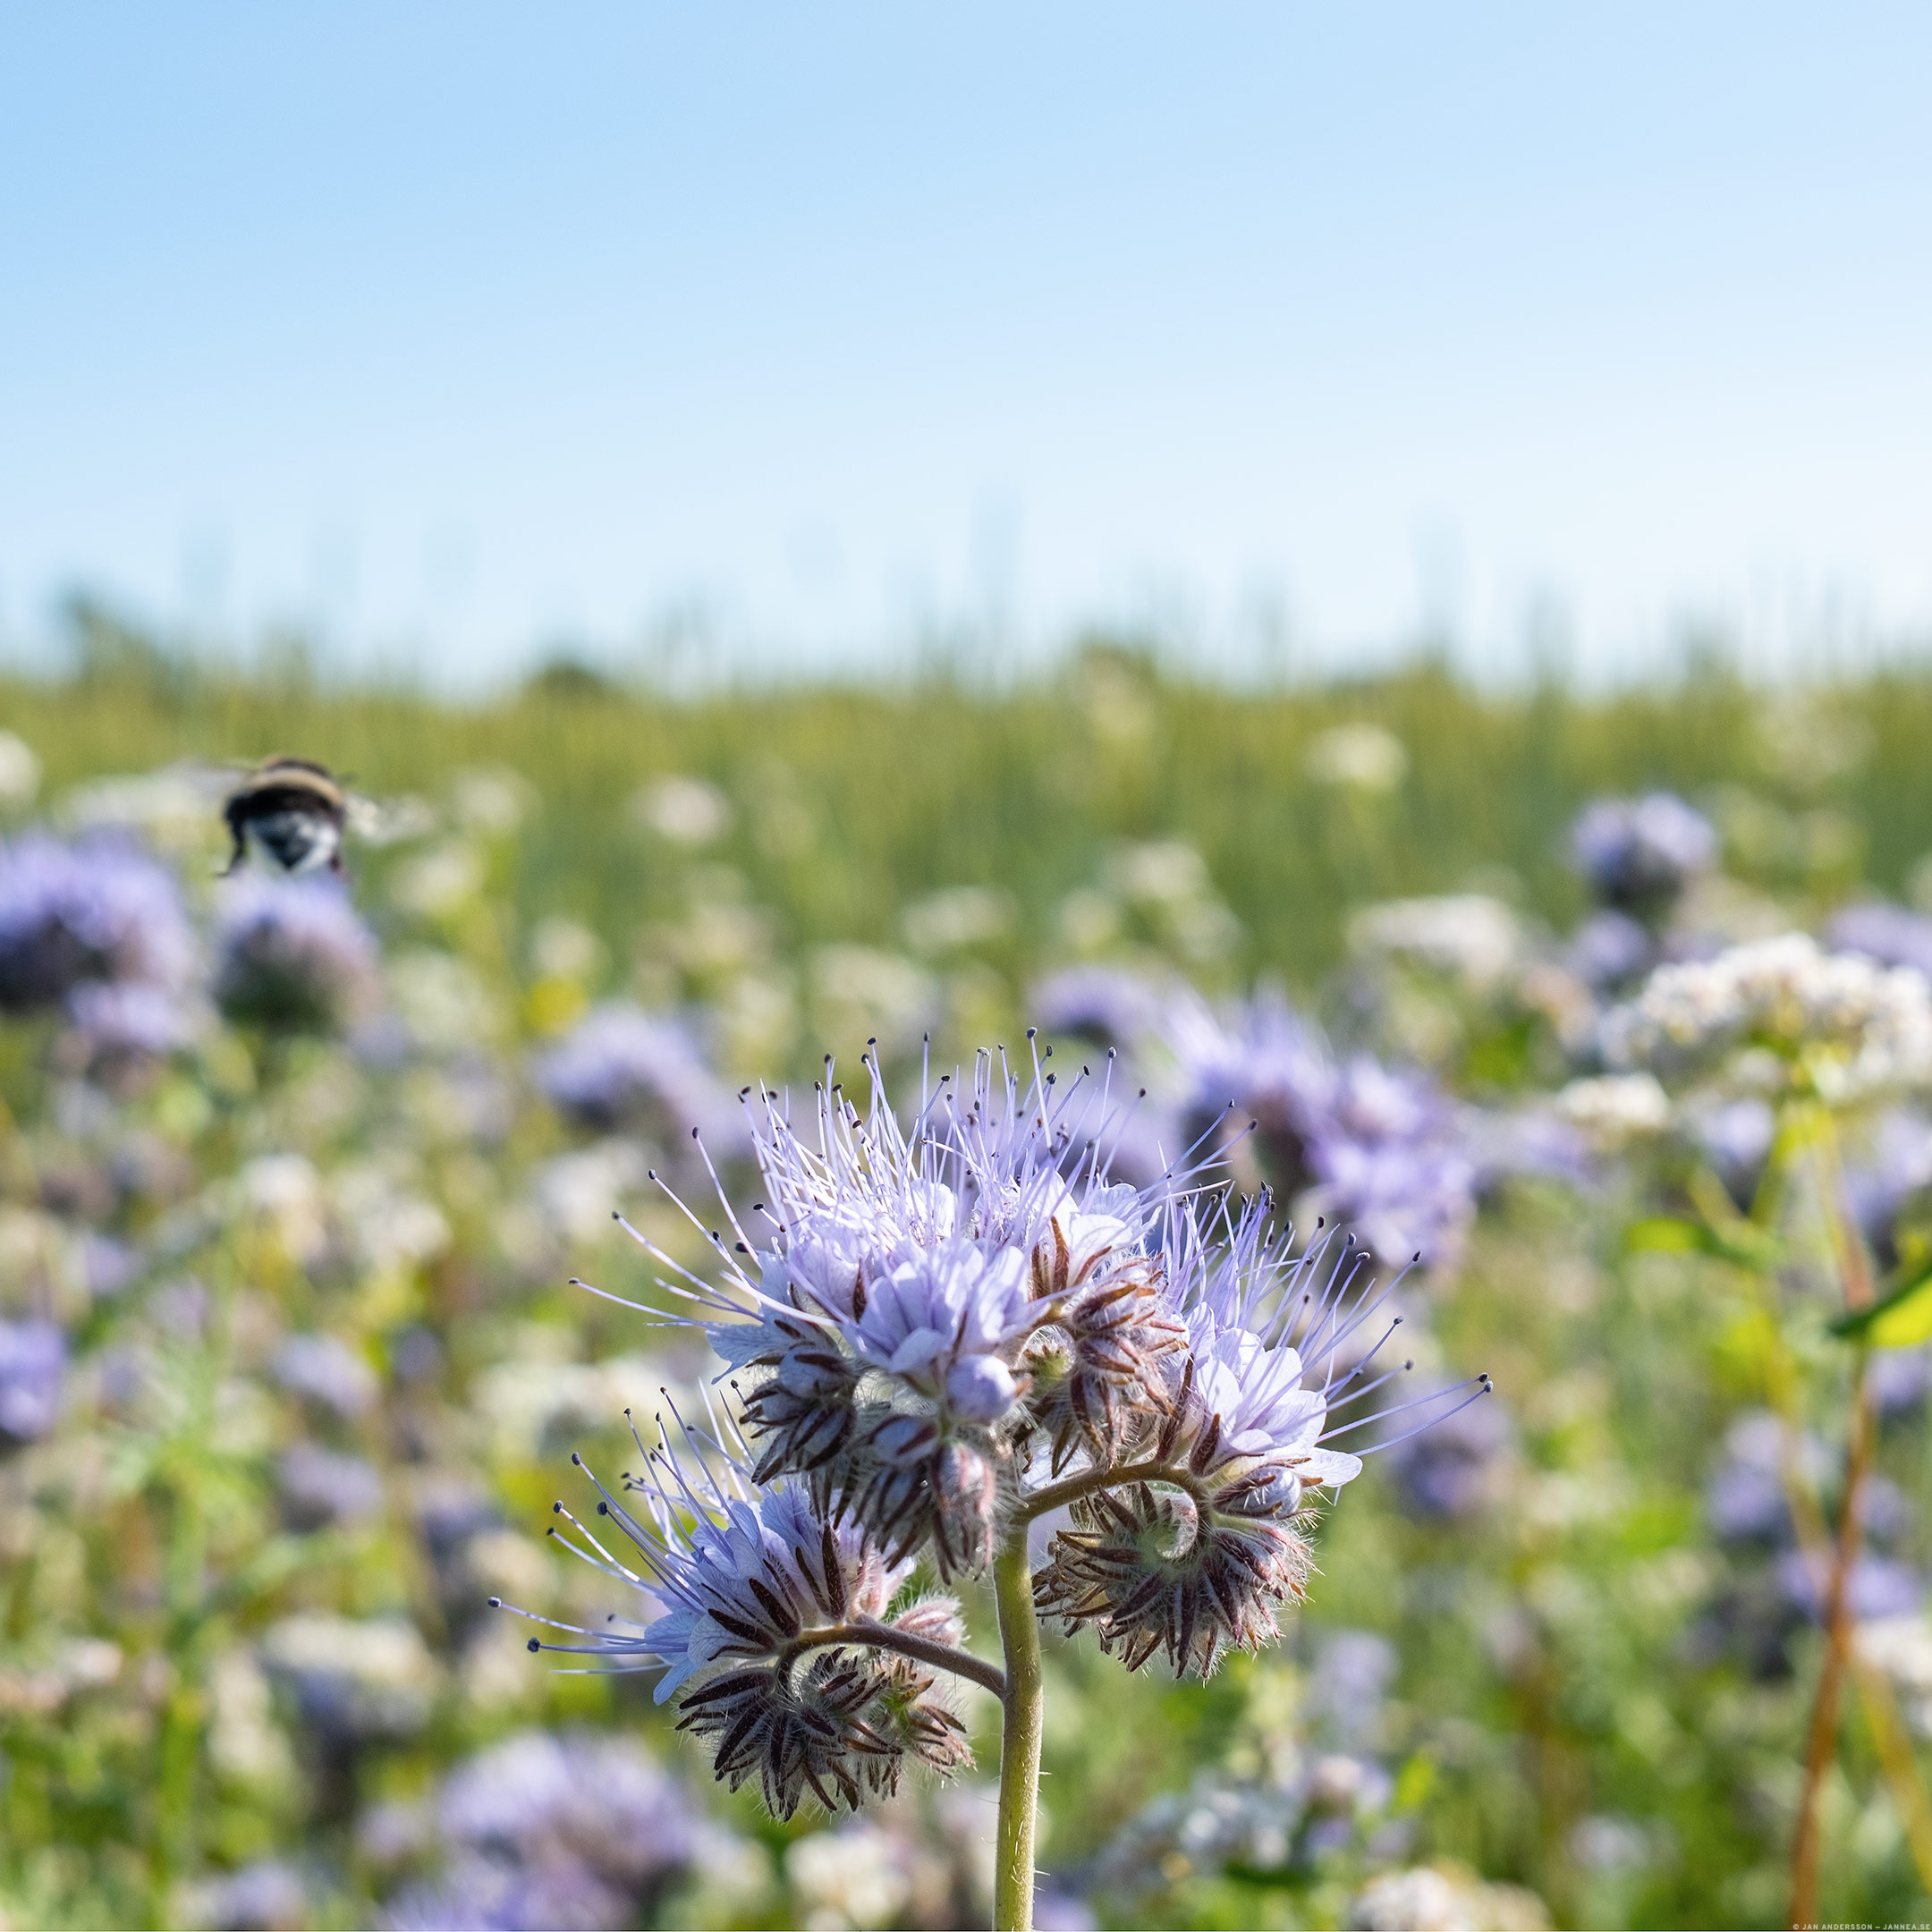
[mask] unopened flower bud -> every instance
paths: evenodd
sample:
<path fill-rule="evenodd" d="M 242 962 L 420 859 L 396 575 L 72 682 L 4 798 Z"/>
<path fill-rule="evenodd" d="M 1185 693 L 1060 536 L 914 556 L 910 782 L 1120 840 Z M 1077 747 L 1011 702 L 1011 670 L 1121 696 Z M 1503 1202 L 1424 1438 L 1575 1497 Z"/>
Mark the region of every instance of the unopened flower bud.
<path fill-rule="evenodd" d="M 948 1597 L 930 1597 L 919 1601 L 893 1619 L 893 1628 L 936 1642 L 963 1648 L 966 1633 L 957 1600 Z"/>
<path fill-rule="evenodd" d="M 788 1393 L 801 1398 L 834 1401 L 847 1399 L 855 1378 L 852 1363 L 830 1344 L 820 1346 L 801 1346 L 789 1350 L 778 1367 L 777 1380 Z"/>
<path fill-rule="evenodd" d="M 932 1478 L 935 1503 L 934 1537 L 940 1555 L 940 1574 L 983 1569 L 992 1562 L 996 1484 L 992 1465 L 975 1449 L 962 1442 L 948 1442 L 933 1461 Z"/>
<path fill-rule="evenodd" d="M 871 1433 L 868 1445 L 881 1461 L 898 1468 L 913 1468 L 930 1455 L 938 1441 L 938 1427 L 932 1418 L 897 1413 L 887 1416 Z"/>
<path fill-rule="evenodd" d="M 947 1399 L 957 1413 L 970 1420 L 983 1423 L 996 1422 L 1009 1412 L 1018 1397 L 1015 1379 L 1004 1362 L 994 1356 L 970 1356 L 955 1365 L 945 1378 Z"/>

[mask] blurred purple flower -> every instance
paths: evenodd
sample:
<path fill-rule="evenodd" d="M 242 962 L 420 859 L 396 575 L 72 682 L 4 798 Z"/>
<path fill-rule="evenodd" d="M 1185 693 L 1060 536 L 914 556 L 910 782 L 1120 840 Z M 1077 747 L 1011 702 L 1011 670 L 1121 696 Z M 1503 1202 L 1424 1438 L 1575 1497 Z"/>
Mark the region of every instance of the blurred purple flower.
<path fill-rule="evenodd" d="M 483 1854 L 503 1865 L 554 1875 L 575 1867 L 623 1895 L 627 1911 L 687 1867 L 698 1846 L 698 1819 L 681 1786 L 637 1744 L 629 1740 L 583 1733 L 530 1732 L 511 1738 L 461 1765 L 444 1785 L 437 1813 L 445 1842 Z"/>
<path fill-rule="evenodd" d="M 1568 944 L 1567 962 L 1571 970 L 1585 985 L 1599 992 L 1625 985 L 1640 977 L 1657 962 L 1657 949 L 1653 938 L 1641 923 L 1624 913 L 1606 908 L 1597 911 L 1580 924 Z"/>
<path fill-rule="evenodd" d="M 1891 903 L 1874 902 L 1847 906 L 1835 917 L 1826 929 L 1826 941 L 1830 950 L 1860 953 L 1882 965 L 1912 967 L 1932 980 L 1932 919 Z"/>
<path fill-rule="evenodd" d="M 436 1664 L 415 1625 L 399 1615 L 360 1619 L 301 1612 L 283 1619 L 263 1633 L 260 1659 L 270 1679 L 283 1686 L 301 1721 L 327 1749 L 339 1750 L 418 1734 L 428 1721 L 437 1688 Z"/>
<path fill-rule="evenodd" d="M 1874 1546 L 1889 1548 L 1909 1533 L 1916 1518 L 1912 1504 L 1903 1489 L 1885 1476 L 1873 1476 L 1868 1479 L 1864 1495 L 1862 1519 L 1866 1538 Z"/>
<path fill-rule="evenodd" d="M 1391 1452 L 1394 1478 L 1407 1512 L 1426 1520 L 1451 1521 L 1472 1516 L 1496 1500 L 1503 1458 L 1513 1436 L 1509 1419 L 1500 1402 L 1493 1398 L 1464 1407 Z"/>
<path fill-rule="evenodd" d="M 316 1333 L 291 1335 L 276 1357 L 272 1370 L 282 1386 L 352 1419 L 364 1413 L 375 1401 L 378 1389 L 377 1377 L 367 1360 L 335 1336 Z"/>
<path fill-rule="evenodd" d="M 1532 1105 L 1512 1108 L 1464 1107 L 1461 1110 L 1457 1131 L 1460 1142 L 1476 1171 L 1476 1191 L 1484 1197 L 1511 1177 L 1534 1177 L 1583 1185 L 1594 1173 L 1589 1144 L 1578 1128 L 1546 1106 Z"/>
<path fill-rule="evenodd" d="M 148 1071 L 154 1063 L 192 1040 L 194 1029 L 189 1011 L 173 991 L 147 982 L 105 983 L 89 981 L 77 986 L 65 1002 L 72 1026 L 61 1046 L 60 1062 L 65 1069 L 114 1085 Z"/>
<path fill-rule="evenodd" d="M 55 1326 L 46 1321 L 0 1322 L 0 1440 L 20 1444 L 38 1439 L 52 1427 L 57 1416 L 67 1352 L 64 1336 Z"/>
<path fill-rule="evenodd" d="M 388 1932 L 614 1932 L 636 1921 L 631 1901 L 579 1864 L 531 1871 L 470 1856 L 457 1859 L 440 1884 L 409 1886 L 385 1908 L 380 1921 Z"/>
<path fill-rule="evenodd" d="M 1868 1371 L 1871 1396 L 1883 1414 L 1893 1415 L 1906 1411 L 1923 1402 L 1932 1384 L 1932 1344 L 1911 1348 L 1874 1351 Z"/>
<path fill-rule="evenodd" d="M 192 940 L 174 878 L 124 835 L 98 832 L 68 844 L 35 833 L 0 848 L 0 1010 L 24 1011 L 59 1004 L 84 981 L 140 982 L 176 988 L 187 980 L 193 960 Z"/>
<path fill-rule="evenodd" d="M 1086 1901 L 1056 1886 L 1043 1877 L 1038 1884 L 1033 1902 L 1033 1922 L 1035 1932 L 1095 1932 L 1099 1921 Z"/>
<path fill-rule="evenodd" d="M 367 1014 L 377 996 L 378 948 L 340 882 L 331 877 L 279 880 L 250 871 L 232 879 L 225 888 L 218 925 L 214 996 L 231 1019 L 294 1031 L 333 1031 Z"/>
<path fill-rule="evenodd" d="M 1453 1257 L 1473 1216 L 1479 1169 L 1462 1142 L 1454 1110 L 1425 1075 L 1385 1067 L 1365 1053 L 1337 1064 L 1320 1032 L 1277 997 L 1263 995 L 1222 1024 L 1202 1006 L 1177 1013 L 1170 1039 L 1187 1073 L 1193 1133 L 1211 1131 L 1216 1119 L 1243 1184 L 1270 1183 L 1282 1197 L 1354 1232 L 1371 1251 L 1392 1262 L 1419 1252 L 1432 1263 Z M 1250 1120 L 1255 1123 L 1251 1148 L 1241 1138 Z"/>
<path fill-rule="evenodd" d="M 1606 904 L 1650 919 L 1665 913 L 1692 878 L 1714 868 L 1720 845 L 1711 823 L 1674 793 L 1656 792 L 1639 799 L 1602 798 L 1587 806 L 1572 826 L 1572 861 Z"/>
<path fill-rule="evenodd" d="M 696 1127 L 714 1151 L 737 1154 L 750 1146 L 750 1135 L 740 1108 L 707 1065 L 682 1026 L 621 1002 L 595 1007 L 558 1046 L 541 1058 L 536 1070 L 538 1086 L 559 1110 L 582 1125 L 603 1132 L 637 1125 L 654 1127 L 680 1141 Z"/>
<path fill-rule="evenodd" d="M 1172 995 L 1144 975 L 1114 965 L 1089 964 L 1068 968 L 1047 977 L 1030 989 L 1030 1011 L 1046 1038 L 1067 1034 L 1128 1053 L 1159 1035 Z"/>
<path fill-rule="evenodd" d="M 1308 1709 L 1309 1722 L 1323 1742 L 1339 1750 L 1365 1751 L 1375 1743 L 1388 1691 L 1396 1676 L 1399 1660 L 1394 1646 L 1385 1639 L 1366 1631 L 1339 1630 L 1319 1645 L 1313 1670 L 1309 1674 Z"/>
<path fill-rule="evenodd" d="M 81 1245 L 82 1267 L 89 1294 L 97 1299 L 113 1299 L 139 1275 L 146 1263 L 140 1250 L 111 1237 L 92 1232 L 84 1236 Z"/>
<path fill-rule="evenodd" d="M 1775 1119 L 1770 1106 L 1759 1097 L 1744 1097 L 1713 1108 L 1696 1119 L 1691 1131 L 1697 1145 L 1739 1208 L 1747 1210 L 1754 1198 L 1775 1139 Z"/>
<path fill-rule="evenodd" d="M 1914 1614 L 1922 1608 L 1926 1596 L 1926 1580 L 1919 1572 L 1895 1559 L 1868 1552 L 1860 1555 L 1852 1566 L 1847 1584 L 1847 1601 L 1852 1617 L 1861 1623 Z M 1822 1597 L 1811 1567 L 1801 1550 L 1784 1551 L 1777 1563 L 1778 1583 L 1788 1603 L 1815 1621 L 1821 1615 Z"/>
<path fill-rule="evenodd" d="M 1168 1013 L 1168 1038 L 1188 1085 L 1190 1115 L 1199 1132 L 1227 1110 L 1230 1130 L 1237 1132 L 1251 1118 L 1278 1173 L 1272 1177 L 1279 1191 L 1291 1196 L 1309 1182 L 1305 1145 L 1327 1119 L 1335 1077 L 1332 1058 L 1320 1033 L 1277 996 L 1263 993 L 1222 1021 L 1199 1003 L 1178 1004 Z"/>
<path fill-rule="evenodd" d="M 1754 1411 L 1734 1419 L 1725 1436 L 1726 1456 L 1709 1479 L 1706 1490 L 1706 1512 L 1713 1534 L 1722 1542 L 1777 1544 L 1789 1540 L 1792 1526 L 1782 1471 L 1784 1428 L 1775 1415 Z M 1808 1452 L 1816 1461 L 1816 1445 L 1809 1445 Z"/>
<path fill-rule="evenodd" d="M 331 1453 L 304 1441 L 284 1451 L 277 1464 L 278 1486 L 284 1516 L 292 1529 L 301 1531 L 358 1521 L 379 1513 L 385 1496 L 380 1474 L 372 1465 L 358 1457 Z"/>
<path fill-rule="evenodd" d="M 211 1932 L 292 1932 L 309 1924 L 312 1907 L 301 1876 L 292 1867 L 275 1860 L 260 1860 L 216 1880 L 190 1889 L 191 1919 Z"/>
<path fill-rule="evenodd" d="M 1897 1259 L 1897 1224 L 1901 1212 L 1911 1199 L 1932 1183 L 1932 1123 L 1913 1109 L 1899 1108 L 1888 1111 L 1874 1124 L 1868 1146 L 1846 1157 L 1843 1165 L 1844 1196 L 1851 1213 L 1882 1264 L 1889 1267 Z"/>

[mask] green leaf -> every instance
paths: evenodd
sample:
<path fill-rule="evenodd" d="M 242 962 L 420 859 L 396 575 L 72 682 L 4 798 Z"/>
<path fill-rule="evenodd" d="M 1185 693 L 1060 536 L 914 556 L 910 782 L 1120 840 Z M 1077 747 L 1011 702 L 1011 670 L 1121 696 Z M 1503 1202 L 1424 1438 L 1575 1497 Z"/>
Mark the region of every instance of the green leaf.
<path fill-rule="evenodd" d="M 1878 1348 L 1913 1347 L 1932 1338 L 1932 1266 L 1919 1269 L 1873 1305 L 1844 1317 L 1832 1325 L 1831 1332 L 1841 1338 Z"/>
<path fill-rule="evenodd" d="M 1708 1231 L 1699 1224 L 1665 1216 L 1644 1219 L 1631 1225 L 1625 1241 L 1631 1250 L 1684 1252 L 1690 1251 L 1712 1252 L 1713 1244 Z"/>
<path fill-rule="evenodd" d="M 1753 1272 L 1765 1272 L 1775 1267 L 1780 1258 L 1776 1241 L 1739 1216 L 1720 1228 L 1707 1223 L 1662 1216 L 1640 1221 L 1627 1232 L 1626 1245 L 1630 1250 L 1706 1254 Z"/>
<path fill-rule="evenodd" d="M 1437 1768 L 1434 1753 L 1427 1749 L 1417 1752 L 1407 1760 L 1398 1775 L 1391 1801 L 1391 1809 L 1399 1814 L 1417 1810 L 1426 1802 L 1435 1786 Z"/>

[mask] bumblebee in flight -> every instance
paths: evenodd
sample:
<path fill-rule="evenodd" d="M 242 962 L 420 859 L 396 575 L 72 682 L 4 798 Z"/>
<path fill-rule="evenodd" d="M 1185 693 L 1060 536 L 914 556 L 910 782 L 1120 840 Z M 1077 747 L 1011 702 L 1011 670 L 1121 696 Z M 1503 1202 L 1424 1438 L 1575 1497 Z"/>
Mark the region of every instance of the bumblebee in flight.
<path fill-rule="evenodd" d="M 242 779 L 224 802 L 223 817 L 233 843 L 227 872 L 232 873 L 248 860 L 280 876 L 298 876 L 324 870 L 342 872 L 343 835 L 350 814 L 350 795 L 326 767 L 304 758 L 278 755 L 267 759 Z"/>

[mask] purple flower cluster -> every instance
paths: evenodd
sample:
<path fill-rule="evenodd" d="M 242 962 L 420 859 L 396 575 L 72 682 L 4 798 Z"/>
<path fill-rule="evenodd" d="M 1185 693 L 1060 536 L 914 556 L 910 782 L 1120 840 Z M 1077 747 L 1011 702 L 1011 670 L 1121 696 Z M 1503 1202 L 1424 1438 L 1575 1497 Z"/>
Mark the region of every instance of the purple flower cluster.
<path fill-rule="evenodd" d="M 1831 1458 L 1815 1436 L 1793 1434 L 1769 1411 L 1746 1411 L 1734 1419 L 1724 1437 L 1724 1452 L 1706 1485 L 1706 1515 L 1714 1538 L 1729 1550 L 1738 1568 L 1712 1622 L 1712 1634 L 1743 1650 L 1758 1675 L 1780 1676 L 1790 1669 L 1789 1640 L 1806 1621 L 1820 1621 L 1824 1598 L 1819 1566 L 1801 1545 L 1788 1495 L 1792 1480 L 1817 1488 L 1831 1475 Z M 1868 1486 L 1864 1514 L 1870 1546 L 1860 1552 L 1847 1578 L 1849 1612 L 1859 1623 L 1908 1614 L 1922 1607 L 1928 1585 L 1924 1575 L 1891 1551 L 1911 1526 L 1911 1511 L 1902 1493 L 1881 1477 Z"/>
<path fill-rule="evenodd" d="M 1572 936 L 1565 950 L 1568 969 L 1587 987 L 1599 994 L 1630 986 L 1657 964 L 1660 955 L 1657 939 L 1641 922 L 1626 912 L 1602 907 L 1585 919 Z"/>
<path fill-rule="evenodd" d="M 194 1034 L 189 1013 L 174 995 L 160 986 L 138 981 L 119 983 L 86 982 L 77 986 L 68 998 L 67 1008 L 75 1033 L 85 1041 L 89 1062 L 159 1058 L 187 1045 Z"/>
<path fill-rule="evenodd" d="M 1848 905 L 1833 919 L 1826 930 L 1826 945 L 1832 951 L 1860 953 L 1884 966 L 1913 968 L 1932 981 L 1932 918 L 1883 901 Z"/>
<path fill-rule="evenodd" d="M 588 1548 L 560 1533 L 560 1541 L 667 1608 L 646 1624 L 613 1620 L 604 1631 L 574 1631 L 586 1643 L 539 1646 L 663 1665 L 657 1700 L 680 1694 L 680 1726 L 712 1748 L 716 1775 L 734 1789 L 752 1781 L 773 1815 L 787 1818 L 809 1797 L 831 1809 L 891 1793 L 908 1758 L 946 1771 L 970 1760 L 963 1726 L 914 1657 L 881 1646 L 894 1637 L 933 1648 L 957 1645 L 962 1634 L 952 1599 L 928 1597 L 888 1614 L 913 1563 L 887 1562 L 867 1528 L 829 1521 L 796 1480 L 754 1491 L 742 1457 L 721 1449 L 724 1436 L 689 1436 L 690 1467 L 666 1446 L 650 1456 L 650 1474 L 628 1485 L 640 1499 L 635 1512 L 608 1490 L 598 1507 L 637 1551 L 642 1568 L 627 1568 L 558 1504 Z"/>
<path fill-rule="evenodd" d="M 339 881 L 333 877 L 278 879 L 250 872 L 239 875 L 225 889 L 217 932 L 214 996 L 231 1019 L 286 1031 L 334 1031 L 366 1013 L 377 999 L 379 972 L 377 947 Z"/>
<path fill-rule="evenodd" d="M 1667 914 L 1690 882 L 1714 868 L 1720 850 L 1717 835 L 1710 822 L 1674 793 L 1660 791 L 1635 799 L 1602 798 L 1587 806 L 1572 826 L 1570 839 L 1572 861 L 1603 903 L 1651 923 Z"/>
<path fill-rule="evenodd" d="M 1843 1196 L 1854 1219 L 1881 1264 L 1889 1267 L 1898 1260 L 1901 1224 L 1911 1204 L 1932 1184 L 1932 1122 L 1916 1109 L 1901 1107 L 1888 1110 L 1870 1124 L 1862 1144 L 1847 1155 L 1843 1165 Z"/>
<path fill-rule="evenodd" d="M 1145 975 L 1100 962 L 1068 968 L 1042 979 L 1031 989 L 1030 1006 L 1038 1024 L 1048 1037 L 1070 1036 L 1128 1053 L 1161 1032 L 1173 996 Z"/>
<path fill-rule="evenodd" d="M 1459 1521 L 1477 1515 L 1496 1503 L 1512 1436 L 1509 1417 L 1499 1402 L 1485 1402 L 1464 1408 L 1437 1427 L 1411 1436 L 1390 1456 L 1399 1495 L 1408 1513 L 1426 1521 Z"/>
<path fill-rule="evenodd" d="M 93 833 L 70 844 L 37 832 L 0 848 L 0 1011 L 20 1012 L 58 1005 L 86 983 L 138 983 L 173 991 L 183 985 L 193 962 L 193 941 L 175 883 L 167 871 L 123 835 Z"/>
<path fill-rule="evenodd" d="M 876 1069 L 864 1115 L 837 1085 L 819 1088 L 809 1135 L 768 1096 L 755 1125 L 765 1194 L 748 1225 L 721 1199 L 734 1241 L 715 1241 L 722 1280 L 706 1283 L 654 1248 L 724 1363 L 736 1411 L 685 1422 L 685 1451 L 639 1446 L 648 1467 L 597 1504 L 633 1554 L 621 1558 L 573 1519 L 566 1544 L 646 1597 L 655 1614 L 555 1646 L 663 1671 L 657 1692 L 713 1750 L 721 1779 L 755 1783 L 781 1817 L 809 1797 L 833 1809 L 890 1792 L 907 1760 L 946 1768 L 968 1760 L 963 1728 L 934 1688 L 940 1669 L 986 1682 L 949 1598 L 903 1599 L 914 1563 L 927 1558 L 941 1578 L 986 1570 L 998 1550 L 1023 1551 L 1032 1517 L 1067 1506 L 1032 1589 L 1038 1609 L 1138 1668 L 1155 1654 L 1206 1676 L 1226 1650 L 1269 1642 L 1311 1572 L 1304 1508 L 1316 1489 L 1337 1490 L 1360 1470 L 1360 1432 L 1396 1417 L 1425 1425 L 1487 1391 L 1484 1379 L 1415 1404 L 1368 1401 L 1410 1365 L 1377 1361 L 1396 1325 L 1359 1246 L 1336 1237 L 1298 1252 L 1263 1202 L 1200 1195 L 1193 1170 L 1142 1191 L 1110 1180 L 1106 1153 L 1121 1112 L 1105 1086 L 1036 1072 L 1029 1089 L 984 1055 L 964 1091 L 948 1076 L 928 1089 L 909 1129 L 887 1106 Z M 1369 1089 L 1360 1106 L 1399 1104 Z"/>
<path fill-rule="evenodd" d="M 576 1733 L 526 1732 L 494 1746 L 455 1768 L 434 1803 L 434 1834 L 445 1867 L 437 1881 L 405 1888 L 384 1915 L 391 1928 L 479 1928 L 492 1932 L 542 1932 L 560 1926 L 596 1932 L 635 1925 L 691 1868 L 700 1852 L 703 1827 L 681 1788 L 639 1745 L 628 1740 Z"/>
<path fill-rule="evenodd" d="M 65 1339 L 59 1328 L 46 1321 L 0 1322 L 0 1445 L 20 1445 L 38 1439 L 52 1427 L 58 1414 L 67 1354 Z"/>
<path fill-rule="evenodd" d="M 1352 1229 L 1373 1254 L 1397 1262 L 1417 1254 L 1431 1265 L 1453 1259 L 1472 1221 L 1479 1174 L 1453 1107 L 1424 1074 L 1386 1067 L 1365 1052 L 1338 1059 L 1318 1029 L 1278 998 L 1262 996 L 1223 1021 L 1199 1006 L 1174 1010 L 1172 1043 L 1188 1075 L 1187 1118 L 1194 1134 L 1214 1133 L 1230 1147 L 1236 1174 L 1248 1185 L 1267 1184 L 1306 1214 Z"/>

